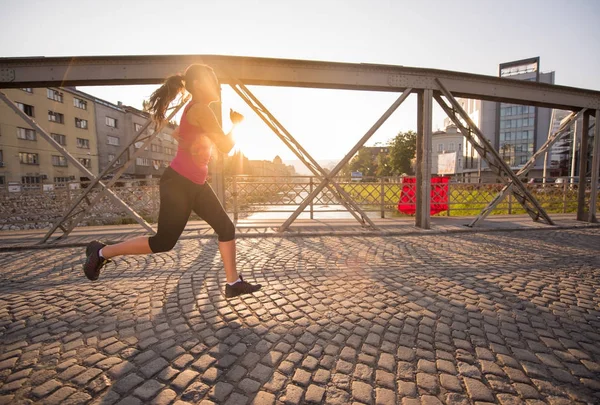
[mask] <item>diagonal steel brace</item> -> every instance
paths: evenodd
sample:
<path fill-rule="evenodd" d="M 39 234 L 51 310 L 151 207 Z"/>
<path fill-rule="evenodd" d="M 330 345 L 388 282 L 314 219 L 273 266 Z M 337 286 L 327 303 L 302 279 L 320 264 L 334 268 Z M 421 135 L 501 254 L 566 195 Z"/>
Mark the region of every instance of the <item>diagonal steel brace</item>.
<path fill-rule="evenodd" d="M 29 125 L 33 128 L 48 142 L 70 162 L 78 169 L 91 179 L 96 179 L 96 176 L 84 166 L 63 147 L 57 142 L 42 128 L 32 119 L 19 109 L 19 107 L 10 100 L 4 93 L 0 92 L 0 98 L 24 120 Z M 109 190 L 107 192 L 109 197 L 117 204 L 123 207 L 127 213 L 137 221 L 141 225 L 148 230 L 152 231 L 152 227 L 130 207 L 113 192 Z M 105 185 L 100 182 L 103 187 Z M 44 241 L 48 239 L 45 237 Z M 55 230 L 58 226 L 54 228 Z"/>
<path fill-rule="evenodd" d="M 326 173 L 321 167 L 308 153 L 276 119 L 266 108 L 247 88 L 243 83 L 238 80 L 231 77 L 231 86 L 236 92 L 259 116 L 288 147 L 311 171 L 318 178 L 323 181 L 327 181 L 327 186 L 337 199 L 361 224 L 368 223 L 371 228 L 376 229 L 375 225 L 359 206 L 355 203 L 344 189 L 331 179 L 334 175 Z M 307 201 L 308 197 L 303 201 L 306 202 L 305 208 L 311 200 Z M 287 227 L 278 229 L 280 232 L 285 230 Z M 330 180 L 332 184 L 328 184 Z"/>
<path fill-rule="evenodd" d="M 65 237 L 79 224 L 89 209 L 97 204 L 105 194 L 111 192 L 109 189 L 117 182 L 120 177 L 157 135 L 187 102 L 190 98 L 189 94 L 177 105 L 165 120 L 151 135 L 141 136 L 152 123 L 152 119 L 148 119 L 128 144 L 124 145 L 116 156 L 100 174 L 91 181 L 88 187 L 71 205 L 66 211 L 62 218 L 58 220 L 45 236 L 42 243 L 48 240 L 58 227 L 64 232 L 58 239 Z M 139 142 L 144 143 L 131 154 L 126 162 L 119 166 L 115 164 L 123 156 L 124 156 L 130 147 Z M 101 191 L 90 201 L 88 195 L 98 185 Z M 115 172 L 110 180 L 106 183 L 101 182 L 100 179 L 113 171 Z M 87 203 L 87 207 L 74 212 L 77 207 L 84 201 Z M 73 217 L 66 229 L 64 227 L 64 222 Z M 150 226 L 150 229 L 146 228 L 149 232 L 155 232 Z"/>
<path fill-rule="evenodd" d="M 538 157 L 545 153 L 553 144 L 569 130 L 571 125 L 587 110 L 583 109 L 576 114 L 572 113 L 562 121 L 560 126 L 556 132 L 554 132 L 540 148 L 516 174 L 519 178 L 527 173 L 535 163 Z M 480 213 L 468 226 L 472 227 L 476 226 L 479 222 L 484 220 L 513 189 L 514 184 L 512 180 L 507 184 L 505 185 L 499 193 Z"/>
<path fill-rule="evenodd" d="M 456 100 L 439 79 L 435 79 L 442 93 L 451 104 L 449 107 L 439 95 L 435 96 L 436 100 L 450 118 L 476 150 L 479 154 L 490 166 L 501 180 L 507 184 L 510 179 L 514 184 L 512 192 L 517 200 L 531 217 L 535 221 L 542 220 L 548 224 L 553 225 L 552 221 L 540 204 L 526 188 L 517 176 L 510 168 L 483 134 Z"/>
<path fill-rule="evenodd" d="M 377 121 L 357 143 L 335 167 L 331 171 L 312 192 L 308 195 L 296 210 L 281 227 L 280 231 L 285 230 L 304 210 L 308 205 L 328 183 L 330 181 L 335 184 L 332 179 L 355 154 L 370 138 L 377 130 L 408 97 L 411 93 L 412 89 L 408 87 Z"/>

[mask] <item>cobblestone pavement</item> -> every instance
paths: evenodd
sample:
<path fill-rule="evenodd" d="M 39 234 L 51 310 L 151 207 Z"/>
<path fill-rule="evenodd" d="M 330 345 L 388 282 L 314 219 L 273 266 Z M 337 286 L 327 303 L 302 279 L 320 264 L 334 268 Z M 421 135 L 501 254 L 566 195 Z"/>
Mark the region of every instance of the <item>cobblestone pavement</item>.
<path fill-rule="evenodd" d="M 215 240 L 182 240 L 173 251 L 157 255 L 120 258 L 109 264 L 98 282 L 92 283 L 82 277 L 83 250 L 75 248 L 0 253 L 0 403 L 92 404 L 277 404 L 281 403 L 374 404 L 551 404 L 600 403 L 600 228 L 590 229 L 385 237 L 246 238 L 238 242 L 239 266 L 246 278 L 263 283 L 265 289 L 251 297 L 224 300 L 224 277 Z"/>

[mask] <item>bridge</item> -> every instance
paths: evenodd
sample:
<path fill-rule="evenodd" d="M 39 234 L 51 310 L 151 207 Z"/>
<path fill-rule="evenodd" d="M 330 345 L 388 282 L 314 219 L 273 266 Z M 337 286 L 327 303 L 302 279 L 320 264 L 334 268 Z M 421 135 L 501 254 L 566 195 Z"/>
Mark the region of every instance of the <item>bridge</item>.
<path fill-rule="evenodd" d="M 204 63 L 213 66 L 222 84 L 228 84 L 249 105 L 284 143 L 311 171 L 319 182 L 297 208 L 278 228 L 280 232 L 285 232 L 321 191 L 327 188 L 344 208 L 365 228 L 375 231 L 379 228 L 334 179 L 341 169 L 411 93 L 418 95 L 417 182 L 415 226 L 424 229 L 430 229 L 432 109 L 435 100 L 504 185 L 498 194 L 469 225 L 478 226 L 506 196 L 512 195 L 533 221 L 554 225 L 553 220 L 521 181 L 533 164 L 543 154 L 581 117 L 584 129 L 589 127 L 589 121 L 600 109 L 600 92 L 591 90 L 450 71 L 397 66 L 212 55 L 155 55 L 147 56 L 54 57 L 50 58 L 0 58 L 0 88 L 51 86 L 159 84 L 170 74 L 182 71 L 191 63 Z M 313 88 L 395 92 L 400 96 L 357 142 L 333 170 L 328 173 L 307 153 L 300 143 L 301 137 L 294 137 L 249 89 L 249 85 L 309 87 Z M 486 137 L 457 102 L 459 97 L 571 110 L 571 114 L 516 174 L 504 161 Z M 105 170 L 97 176 L 86 169 L 1 92 L 0 98 L 73 164 L 92 180 L 92 184 L 64 213 L 43 238 L 46 243 L 59 228 L 64 238 L 72 231 L 91 207 L 106 194 L 149 232 L 154 229 L 110 189 L 137 154 L 130 154 L 129 161 L 119 165 L 115 164 L 135 142 L 149 144 L 153 136 L 144 135 L 148 122 Z M 593 149 L 590 198 L 586 203 L 585 187 L 579 187 L 577 201 L 577 220 L 596 223 L 598 173 L 600 169 L 600 129 L 596 125 Z M 583 131 L 579 155 L 587 157 L 588 133 Z M 218 194 L 224 195 L 224 182 L 216 169 L 215 184 Z M 586 160 L 581 158 L 579 184 L 586 184 Z M 101 181 L 107 174 L 113 174 L 110 181 Z M 99 191 L 91 200 L 88 195 L 94 190 Z M 178 112 L 180 105 L 171 112 L 172 117 Z"/>

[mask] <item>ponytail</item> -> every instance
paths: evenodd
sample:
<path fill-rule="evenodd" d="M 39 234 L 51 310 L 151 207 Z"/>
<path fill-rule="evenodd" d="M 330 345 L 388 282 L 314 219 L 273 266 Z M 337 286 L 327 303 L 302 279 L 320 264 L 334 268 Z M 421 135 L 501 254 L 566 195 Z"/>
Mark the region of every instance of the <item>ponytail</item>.
<path fill-rule="evenodd" d="M 164 122 L 167 109 L 171 102 L 185 89 L 184 76 L 179 74 L 168 77 L 163 85 L 153 92 L 149 99 L 147 106 L 148 106 L 147 111 L 152 114 L 152 118 L 156 128 Z"/>

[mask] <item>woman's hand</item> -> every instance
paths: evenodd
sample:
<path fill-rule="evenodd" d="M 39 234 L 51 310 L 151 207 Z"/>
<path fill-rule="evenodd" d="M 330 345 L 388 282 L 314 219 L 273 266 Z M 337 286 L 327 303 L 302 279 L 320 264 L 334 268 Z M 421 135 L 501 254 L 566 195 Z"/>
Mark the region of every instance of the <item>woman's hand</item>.
<path fill-rule="evenodd" d="M 241 114 L 237 112 L 232 109 L 230 109 L 230 119 L 232 123 L 232 124 L 236 125 L 242 122 L 244 118 L 245 117 Z"/>

